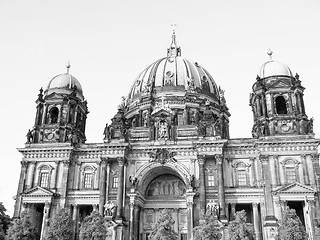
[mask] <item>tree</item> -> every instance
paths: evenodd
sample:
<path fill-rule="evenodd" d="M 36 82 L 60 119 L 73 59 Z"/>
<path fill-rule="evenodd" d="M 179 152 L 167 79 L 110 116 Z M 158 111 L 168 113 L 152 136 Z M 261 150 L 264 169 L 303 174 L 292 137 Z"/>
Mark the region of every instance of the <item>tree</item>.
<path fill-rule="evenodd" d="M 107 231 L 106 228 L 106 221 L 97 211 L 93 211 L 91 214 L 86 217 L 81 225 L 80 230 L 80 240 L 105 240 Z"/>
<path fill-rule="evenodd" d="M 222 228 L 222 224 L 218 221 L 217 214 L 213 211 L 207 210 L 206 212 L 202 212 L 200 217 L 199 226 L 197 226 L 193 229 L 194 237 L 195 240 L 218 240 L 222 238 L 222 232 L 221 234 Z"/>
<path fill-rule="evenodd" d="M 37 232 L 38 232 L 36 228 L 32 226 L 32 224 L 30 220 L 30 216 L 24 212 L 23 211 L 20 218 L 18 218 L 14 219 L 12 225 L 9 226 L 7 233 L 7 240 L 35 240 L 37 236 Z"/>
<path fill-rule="evenodd" d="M 152 231 L 149 237 L 149 239 L 154 240 L 174 240 L 178 239 L 178 234 L 174 231 L 173 226 L 173 225 L 175 222 L 167 209 L 163 209 L 160 213 L 160 217 Z"/>
<path fill-rule="evenodd" d="M 49 226 L 46 232 L 44 239 L 47 240 L 69 240 L 72 236 L 73 235 L 74 223 L 69 212 L 69 210 L 63 208 L 52 218 L 49 221 Z"/>
<path fill-rule="evenodd" d="M 2 202 L 0 202 L 0 240 L 4 240 L 5 239 L 5 235 L 9 226 L 11 221 L 10 217 L 6 214 L 6 210 L 7 211 Z"/>
<path fill-rule="evenodd" d="M 232 222 L 231 220 L 228 227 L 229 231 L 229 236 L 230 240 L 253 240 L 254 238 L 254 230 L 252 224 L 246 222 L 247 220 L 246 214 L 245 210 L 243 210 L 235 213 L 235 218 Z"/>
<path fill-rule="evenodd" d="M 278 233 L 277 240 L 305 240 L 307 239 L 307 235 L 304 227 L 300 219 L 297 215 L 295 210 L 288 207 L 284 210 L 282 221 L 280 221 L 280 225 L 278 229 Z"/>

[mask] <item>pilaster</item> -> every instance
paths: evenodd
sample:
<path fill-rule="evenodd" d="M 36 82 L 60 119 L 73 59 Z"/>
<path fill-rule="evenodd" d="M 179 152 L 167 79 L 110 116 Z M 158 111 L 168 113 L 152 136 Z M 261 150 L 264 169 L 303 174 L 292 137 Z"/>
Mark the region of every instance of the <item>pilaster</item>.
<path fill-rule="evenodd" d="M 206 197 L 205 180 L 205 172 L 204 168 L 205 162 L 205 155 L 201 155 L 203 156 L 198 156 L 199 170 L 199 188 L 200 206 L 200 212 L 205 212 L 206 208 Z"/>
<path fill-rule="evenodd" d="M 26 176 L 26 171 L 28 166 L 28 162 L 26 161 L 22 161 L 20 162 L 21 166 L 21 169 L 20 174 L 18 187 L 16 196 L 16 200 L 15 204 L 13 217 L 17 217 L 20 215 L 21 203 L 22 199 L 21 194 L 23 193 L 24 189 L 24 184 Z"/>
<path fill-rule="evenodd" d="M 226 221 L 225 206 L 225 198 L 224 183 L 223 170 L 223 166 L 222 162 L 223 160 L 223 156 L 221 155 L 215 155 L 216 162 L 217 166 L 218 180 L 218 198 L 220 209 L 220 221 Z"/>

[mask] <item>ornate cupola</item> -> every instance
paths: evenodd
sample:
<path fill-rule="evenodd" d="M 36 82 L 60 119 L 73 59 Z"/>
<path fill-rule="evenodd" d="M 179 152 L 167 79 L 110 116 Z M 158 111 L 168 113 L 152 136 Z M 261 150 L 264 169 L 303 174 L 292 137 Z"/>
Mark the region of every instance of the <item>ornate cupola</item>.
<path fill-rule="evenodd" d="M 68 63 L 66 73 L 55 76 L 49 83 L 45 91 L 41 89 L 36 101 L 37 107 L 35 122 L 33 129 L 28 131 L 27 138 L 27 143 L 65 142 L 71 142 L 74 146 L 86 141 L 85 132 L 85 127 L 87 115 L 88 114 L 87 103 L 84 99 L 82 88 L 78 80 L 69 73 L 71 67 Z"/>
<path fill-rule="evenodd" d="M 252 87 L 253 91 L 250 96 L 250 105 L 252 108 L 254 119 L 254 123 L 252 131 L 253 137 L 276 136 L 297 134 L 302 135 L 313 134 L 313 118 L 309 120 L 305 112 L 303 97 L 303 93 L 305 88 L 301 86 L 301 82 L 297 73 L 294 77 L 288 66 L 272 59 L 272 51 L 268 52 L 270 60 L 263 64 L 260 71 L 260 75 L 257 76 L 256 81 Z"/>
<path fill-rule="evenodd" d="M 196 62 L 191 62 L 181 56 L 181 49 L 178 45 L 176 39 L 176 33 L 173 28 L 171 45 L 167 48 L 167 56 L 156 61 L 143 70 L 134 81 L 127 97 L 122 102 L 117 113 L 112 120 L 111 125 L 107 125 L 105 131 L 105 141 L 139 141 L 143 140 L 148 141 L 173 141 L 181 139 L 195 139 L 199 138 L 224 139 L 229 139 L 229 114 L 224 96 L 224 92 L 221 88 L 217 86 L 213 78 L 206 69 L 202 67 Z"/>

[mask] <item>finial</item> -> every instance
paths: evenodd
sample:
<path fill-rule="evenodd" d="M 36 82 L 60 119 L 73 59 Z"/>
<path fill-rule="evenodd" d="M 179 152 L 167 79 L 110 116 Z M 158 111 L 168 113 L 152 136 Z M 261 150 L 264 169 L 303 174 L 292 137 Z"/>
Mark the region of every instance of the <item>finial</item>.
<path fill-rule="evenodd" d="M 167 56 L 170 57 L 181 56 L 181 51 L 180 47 L 177 46 L 176 39 L 176 32 L 175 30 L 176 24 L 171 24 L 172 30 L 172 41 L 170 46 L 167 50 Z"/>
<path fill-rule="evenodd" d="M 70 62 L 69 60 L 68 63 L 66 66 L 67 70 L 67 74 L 69 74 L 69 71 L 71 67 Z"/>
<path fill-rule="evenodd" d="M 175 34 L 175 30 L 176 24 L 174 23 L 172 24 L 171 25 L 173 33 L 174 36 Z"/>
<path fill-rule="evenodd" d="M 272 61 L 272 56 L 273 52 L 269 47 L 269 51 L 267 53 L 269 56 Z"/>

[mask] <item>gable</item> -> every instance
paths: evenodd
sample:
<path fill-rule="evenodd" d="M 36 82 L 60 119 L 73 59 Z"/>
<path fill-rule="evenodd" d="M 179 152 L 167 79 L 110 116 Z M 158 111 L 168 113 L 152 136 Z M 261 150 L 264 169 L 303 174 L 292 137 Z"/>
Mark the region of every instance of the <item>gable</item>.
<path fill-rule="evenodd" d="M 281 188 L 273 192 L 277 195 L 277 194 L 280 195 L 297 194 L 315 194 L 316 192 L 316 190 L 311 187 L 307 186 L 297 182 L 294 183 L 289 185 Z"/>
<path fill-rule="evenodd" d="M 22 194 L 23 196 L 34 197 L 42 196 L 46 196 L 50 197 L 54 195 L 54 192 L 51 191 L 47 189 L 37 186 L 36 187 L 31 189 L 27 191 Z"/>

